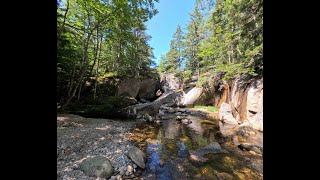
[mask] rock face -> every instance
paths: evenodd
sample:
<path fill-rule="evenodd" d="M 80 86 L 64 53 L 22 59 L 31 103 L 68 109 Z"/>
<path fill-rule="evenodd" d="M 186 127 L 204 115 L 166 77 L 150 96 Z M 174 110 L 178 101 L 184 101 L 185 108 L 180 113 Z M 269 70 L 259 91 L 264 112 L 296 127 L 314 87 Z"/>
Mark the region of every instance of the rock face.
<path fill-rule="evenodd" d="M 145 162 L 146 158 L 144 153 L 138 148 L 134 146 L 133 146 L 129 149 L 128 153 L 128 157 L 136 164 L 141 168 L 144 169 L 145 167 Z"/>
<path fill-rule="evenodd" d="M 161 84 L 162 88 L 166 94 L 166 92 L 169 92 L 173 90 L 177 90 L 181 89 L 183 85 L 183 81 L 182 78 L 177 77 L 173 74 L 169 73 L 165 74 L 164 73 L 161 77 Z"/>
<path fill-rule="evenodd" d="M 220 107 L 219 112 L 219 119 L 224 122 L 228 124 L 238 124 L 237 120 L 234 118 L 231 112 L 231 108 L 229 104 L 223 102 Z"/>
<path fill-rule="evenodd" d="M 110 178 L 113 173 L 113 168 L 111 163 L 106 157 L 100 156 L 95 156 L 84 160 L 80 165 L 80 169 L 88 176 L 91 176 L 105 178 L 107 179 Z"/>
<path fill-rule="evenodd" d="M 118 91 L 118 95 L 123 95 L 124 93 L 124 95 L 128 94 L 132 97 L 137 97 L 140 87 L 141 81 L 137 79 L 129 78 L 127 79 L 122 80 L 120 84 L 119 83 Z"/>
<path fill-rule="evenodd" d="M 218 106 L 218 103 L 222 100 L 220 100 L 224 91 L 220 87 L 223 85 L 222 82 L 219 77 L 208 77 L 207 85 L 203 88 L 203 92 L 200 96 L 194 103 L 196 105 L 211 105 Z"/>
<path fill-rule="evenodd" d="M 253 79 L 245 76 L 241 76 L 233 80 L 228 81 L 223 81 L 219 80 L 219 77 L 215 77 L 208 80 L 207 85 L 203 90 L 203 92 L 200 96 L 194 103 L 196 105 L 213 105 L 218 107 L 222 110 L 218 110 L 220 115 L 221 120 L 223 115 L 223 121 L 230 124 L 243 123 L 248 122 L 255 130 L 263 131 L 263 78 L 259 78 Z M 229 107 L 226 107 L 225 103 L 229 104 Z"/>
<path fill-rule="evenodd" d="M 257 81 L 252 84 L 251 85 L 249 88 L 247 98 L 247 118 L 249 122 L 253 127 L 254 128 L 260 131 L 263 131 L 263 90 L 262 79 L 261 81 Z"/>
<path fill-rule="evenodd" d="M 248 88 L 245 87 L 245 84 L 241 78 L 237 78 L 233 83 L 232 87 L 231 96 L 231 100 L 230 104 L 232 109 L 232 113 L 233 115 L 237 120 L 242 122 L 246 120 L 247 118 L 247 100 Z"/>
<path fill-rule="evenodd" d="M 221 108 L 222 105 L 222 111 L 225 111 L 223 103 L 227 103 L 231 107 L 227 109 L 228 114 L 224 114 L 224 121 L 233 124 L 240 123 L 249 122 L 252 127 L 259 131 L 263 131 L 263 78 L 259 78 L 253 79 L 247 76 L 241 76 L 233 80 L 228 81 L 222 81 L 220 77 L 214 77 L 208 80 L 206 85 L 203 89 L 203 91 L 199 98 L 194 102 L 194 105 L 213 105 Z"/>
<path fill-rule="evenodd" d="M 259 112 L 252 117 L 248 118 L 249 123 L 253 126 L 252 127 L 260 131 L 263 131 L 263 111 L 261 111 Z"/>
<path fill-rule="evenodd" d="M 152 78 L 140 80 L 138 79 L 128 78 L 121 81 L 118 87 L 118 95 L 129 95 L 132 97 L 139 99 L 143 99 L 150 100 L 155 98 L 156 97 L 156 93 L 159 88 L 159 86 L 160 80 L 156 78 Z"/>
<path fill-rule="evenodd" d="M 194 86 L 195 88 L 198 81 L 198 77 L 195 75 L 194 75 L 186 82 L 184 82 L 184 84 L 183 89 L 185 93 L 188 93 L 192 88 L 193 90 Z"/>
<path fill-rule="evenodd" d="M 195 101 L 199 98 L 203 91 L 203 88 L 202 87 L 198 88 L 199 87 L 195 87 L 191 89 L 188 93 L 184 95 L 183 100 L 184 98 L 183 103 L 183 105 L 189 106 L 194 104 Z"/>
<path fill-rule="evenodd" d="M 156 97 L 156 89 L 157 91 L 156 87 L 158 83 L 161 80 L 153 79 L 146 79 L 142 80 L 140 84 L 140 88 L 138 93 L 138 97 L 141 98 L 148 100 L 152 99 Z"/>

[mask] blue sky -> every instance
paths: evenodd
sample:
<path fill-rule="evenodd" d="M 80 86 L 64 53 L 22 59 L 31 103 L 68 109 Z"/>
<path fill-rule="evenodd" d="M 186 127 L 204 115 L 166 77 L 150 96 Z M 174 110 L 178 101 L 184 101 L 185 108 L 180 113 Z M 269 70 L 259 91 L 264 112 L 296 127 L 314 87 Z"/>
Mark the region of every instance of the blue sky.
<path fill-rule="evenodd" d="M 181 27 L 185 33 L 185 28 L 189 19 L 189 14 L 192 10 L 195 2 L 195 0 L 160 0 L 159 3 L 154 3 L 159 13 L 146 23 L 147 27 L 147 33 L 152 36 L 151 40 L 149 42 L 150 46 L 154 48 L 153 52 L 155 57 L 154 61 L 159 65 L 160 58 L 162 54 L 164 54 L 169 50 L 170 44 L 173 34 L 176 30 L 178 23 Z"/>

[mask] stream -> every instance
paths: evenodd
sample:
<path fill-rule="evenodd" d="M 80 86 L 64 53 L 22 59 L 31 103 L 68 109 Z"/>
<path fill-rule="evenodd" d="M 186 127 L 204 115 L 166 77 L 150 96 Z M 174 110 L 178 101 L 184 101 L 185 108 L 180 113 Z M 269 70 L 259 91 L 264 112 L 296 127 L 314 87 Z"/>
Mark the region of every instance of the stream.
<path fill-rule="evenodd" d="M 143 179 L 160 179 L 160 180 L 187 179 L 263 179 L 262 161 L 263 157 L 259 154 L 252 154 L 247 151 L 242 151 L 235 145 L 232 137 L 223 136 L 220 130 L 218 120 L 211 117 L 211 116 L 194 113 L 186 113 L 186 117 L 192 122 L 186 123 L 181 123 L 176 120 L 177 115 L 173 113 L 166 113 L 167 118 L 162 120 L 161 123 L 143 123 L 131 131 L 130 136 L 130 141 L 146 153 L 147 158 L 146 167 L 142 175 Z M 219 143 L 222 149 L 226 150 L 226 153 L 210 153 L 196 159 L 192 159 L 190 155 L 195 151 L 215 142 Z M 188 109 L 189 112 L 194 110 Z"/>

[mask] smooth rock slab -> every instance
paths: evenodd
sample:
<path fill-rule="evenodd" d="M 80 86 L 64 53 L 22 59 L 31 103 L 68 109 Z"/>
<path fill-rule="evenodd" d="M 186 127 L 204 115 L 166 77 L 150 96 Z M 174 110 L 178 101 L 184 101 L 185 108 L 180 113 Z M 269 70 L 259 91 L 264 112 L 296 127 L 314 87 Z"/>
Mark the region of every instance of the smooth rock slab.
<path fill-rule="evenodd" d="M 84 172 L 87 176 L 99 177 L 108 179 L 109 178 L 112 176 L 113 172 L 113 168 L 111 163 L 110 160 L 103 156 L 95 156 L 93 157 L 89 157 L 89 158 L 82 161 L 80 165 L 80 170 Z"/>
<path fill-rule="evenodd" d="M 144 169 L 145 167 L 145 154 L 138 148 L 134 146 L 133 146 L 129 149 L 128 153 L 128 157 L 137 165 L 141 168 Z"/>

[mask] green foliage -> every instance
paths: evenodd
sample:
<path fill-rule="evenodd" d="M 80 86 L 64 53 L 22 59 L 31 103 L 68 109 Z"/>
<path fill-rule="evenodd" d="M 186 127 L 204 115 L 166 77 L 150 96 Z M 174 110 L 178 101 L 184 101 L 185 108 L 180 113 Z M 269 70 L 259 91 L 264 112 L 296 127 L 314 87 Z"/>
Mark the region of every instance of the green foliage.
<path fill-rule="evenodd" d="M 200 78 L 197 83 L 196 86 L 196 87 L 200 87 L 204 86 L 204 85 L 207 81 L 207 80 L 206 76 L 200 76 Z"/>
<path fill-rule="evenodd" d="M 192 71 L 191 70 L 187 70 L 183 72 L 183 78 L 185 82 L 190 80 L 192 76 Z"/>
<path fill-rule="evenodd" d="M 247 74 L 255 76 L 262 72 L 263 68 L 263 9 L 263 0 L 217 0 L 213 1 L 209 0 L 197 0 L 193 10 L 190 14 L 190 19 L 187 26 L 185 34 L 182 39 L 182 50 L 181 55 L 185 61 L 186 70 L 191 70 L 193 75 L 199 74 L 200 75 L 209 72 L 215 74 L 222 74 L 224 80 L 231 79 L 243 74 Z M 176 62 L 172 61 L 173 57 L 178 55 L 172 48 L 166 54 L 166 61 L 163 62 L 166 71 L 171 71 L 176 68 Z M 198 86 L 202 85 L 205 80 L 199 78 Z"/>
<path fill-rule="evenodd" d="M 193 72 L 195 72 L 200 69 L 200 64 L 199 48 L 200 44 L 203 40 L 205 31 L 204 26 L 204 17 L 201 12 L 200 9 L 200 1 L 197 1 L 194 9 L 190 14 L 190 20 L 187 26 L 187 32 L 184 38 L 185 39 L 184 44 L 185 48 L 183 52 L 183 54 L 186 59 L 186 60 L 185 64 L 187 68 Z"/>
<path fill-rule="evenodd" d="M 161 64 L 160 72 L 168 72 L 173 73 L 177 71 L 181 70 L 183 59 L 183 41 L 183 33 L 181 29 L 180 25 L 178 25 L 176 31 L 173 36 L 173 38 L 170 43 L 170 49 L 166 54 L 161 56 L 161 59 L 159 67 L 160 67 Z"/>
<path fill-rule="evenodd" d="M 196 109 L 204 109 L 211 112 L 218 112 L 218 108 L 214 106 L 202 106 L 198 105 L 193 107 Z"/>
<path fill-rule="evenodd" d="M 162 55 L 159 63 L 158 72 L 162 73 L 166 71 L 167 71 L 166 64 L 166 57 L 163 55 Z"/>
<path fill-rule="evenodd" d="M 207 22 L 206 26 L 210 31 L 210 37 L 203 42 L 200 47 L 200 57 L 204 60 L 200 63 L 204 66 L 204 71 L 208 71 L 212 70 L 217 73 L 223 73 L 224 75 L 223 79 L 227 80 L 243 74 L 257 75 L 256 69 L 263 66 L 262 43 L 262 0 L 246 0 L 242 1 L 234 0 L 218 0 L 215 2 L 215 6 Z"/>
<path fill-rule="evenodd" d="M 148 43 L 151 37 L 146 32 L 145 22 L 152 18 L 157 12 L 153 3 L 159 0 L 132 0 L 110 1 L 103 0 L 99 1 L 75 0 L 67 0 L 63 1 L 58 1 L 57 16 L 57 85 L 58 101 L 62 101 L 62 105 L 68 99 L 72 98 L 76 95 L 81 94 L 83 90 L 82 86 L 89 80 L 97 79 L 97 83 L 101 83 L 105 78 L 124 77 L 134 77 L 139 78 L 152 75 L 155 71 L 150 67 L 155 64 L 153 60 L 153 50 Z M 93 85 L 92 92 L 100 92 Z"/>

